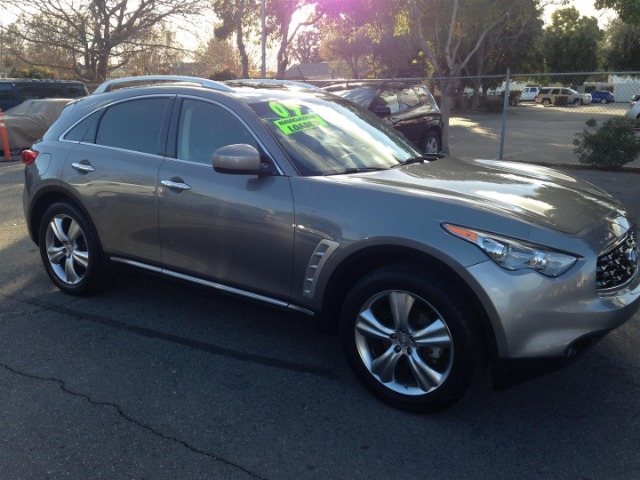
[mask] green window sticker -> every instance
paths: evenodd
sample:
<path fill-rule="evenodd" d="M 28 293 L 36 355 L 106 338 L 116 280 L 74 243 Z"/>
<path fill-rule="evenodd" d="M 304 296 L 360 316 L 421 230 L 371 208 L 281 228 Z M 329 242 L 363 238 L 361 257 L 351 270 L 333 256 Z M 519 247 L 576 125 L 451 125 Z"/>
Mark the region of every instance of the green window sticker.
<path fill-rule="evenodd" d="M 328 124 L 316 113 L 302 114 L 301 107 L 294 105 L 287 105 L 274 102 L 270 102 L 269 107 L 282 118 L 273 122 L 284 134 L 289 135 L 303 131 L 324 126 Z"/>
<path fill-rule="evenodd" d="M 312 113 L 313 114 L 308 114 L 276 120 L 274 123 L 284 134 L 289 135 L 303 131 L 328 125 L 319 115 Z"/>

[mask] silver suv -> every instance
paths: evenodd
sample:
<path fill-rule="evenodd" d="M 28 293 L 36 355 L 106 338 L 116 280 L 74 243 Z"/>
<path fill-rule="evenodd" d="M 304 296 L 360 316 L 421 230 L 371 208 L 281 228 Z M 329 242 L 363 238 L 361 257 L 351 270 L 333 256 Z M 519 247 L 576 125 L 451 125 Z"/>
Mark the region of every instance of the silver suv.
<path fill-rule="evenodd" d="M 425 155 L 380 119 L 345 99 L 317 90 L 255 82 L 223 84 L 200 79 L 179 78 L 180 83 L 130 88 L 92 95 L 69 106 L 40 142 L 22 155 L 25 168 L 24 209 L 31 238 L 39 247 L 44 268 L 57 287 L 68 294 L 86 294 L 104 285 L 108 264 L 126 265 L 313 316 L 340 333 L 349 363 L 366 386 L 391 405 L 414 411 L 436 411 L 455 402 L 489 363 L 498 387 L 537 369 L 567 364 L 606 333 L 627 321 L 640 307 L 640 285 L 634 222 L 624 207 L 603 191 L 587 183 L 547 168 L 489 160 L 466 161 Z"/>
<path fill-rule="evenodd" d="M 590 94 L 586 93 L 581 93 L 569 88 L 551 87 L 546 87 L 540 89 L 535 98 L 535 103 L 540 103 L 545 106 L 555 105 L 557 97 L 567 97 L 568 104 L 579 105 L 591 104 L 592 98 Z"/>

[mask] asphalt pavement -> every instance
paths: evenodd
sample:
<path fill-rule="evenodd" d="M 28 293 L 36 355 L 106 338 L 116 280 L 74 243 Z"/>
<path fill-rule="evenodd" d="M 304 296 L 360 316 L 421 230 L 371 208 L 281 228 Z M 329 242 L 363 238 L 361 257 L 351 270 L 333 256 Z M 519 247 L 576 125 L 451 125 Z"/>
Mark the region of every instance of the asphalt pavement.
<path fill-rule="evenodd" d="M 457 405 L 436 415 L 415 415 L 395 410 L 378 401 L 359 384 L 345 364 L 338 341 L 315 330 L 301 318 L 200 289 L 145 275 L 122 272 L 105 293 L 87 298 L 70 297 L 57 291 L 44 273 L 36 246 L 28 239 L 22 209 L 22 165 L 18 162 L 0 162 L 0 479 L 309 479 L 638 480 L 640 473 L 640 313 L 604 339 L 574 365 L 499 393 L 490 390 L 488 377 L 479 382 Z M 636 172 L 603 172 L 573 168 L 566 170 L 611 192 L 640 217 L 640 175 Z"/>

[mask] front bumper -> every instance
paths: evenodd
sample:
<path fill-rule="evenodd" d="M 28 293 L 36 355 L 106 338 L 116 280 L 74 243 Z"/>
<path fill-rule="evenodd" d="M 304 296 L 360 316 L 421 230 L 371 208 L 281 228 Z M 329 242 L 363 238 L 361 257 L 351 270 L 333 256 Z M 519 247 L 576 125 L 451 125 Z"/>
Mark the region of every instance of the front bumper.
<path fill-rule="evenodd" d="M 569 345 L 563 354 L 559 357 L 541 358 L 502 359 L 498 358 L 493 360 L 492 365 L 492 379 L 494 389 L 500 391 L 514 385 L 568 366 L 576 360 L 591 347 L 604 338 L 611 331 L 605 331 L 601 332 L 596 332 L 577 339 Z"/>
<path fill-rule="evenodd" d="M 583 339 L 587 339 L 615 329 L 630 319 L 640 309 L 640 275 L 637 270 L 635 275 L 625 287 L 605 295 L 596 292 L 595 265 L 594 261 L 585 261 L 575 270 L 553 280 L 531 271 L 508 272 L 490 261 L 472 266 L 467 270 L 477 288 L 476 292 L 484 306 L 492 326 L 496 342 L 496 358 L 503 360 L 559 359 L 572 356 L 571 351 Z"/>

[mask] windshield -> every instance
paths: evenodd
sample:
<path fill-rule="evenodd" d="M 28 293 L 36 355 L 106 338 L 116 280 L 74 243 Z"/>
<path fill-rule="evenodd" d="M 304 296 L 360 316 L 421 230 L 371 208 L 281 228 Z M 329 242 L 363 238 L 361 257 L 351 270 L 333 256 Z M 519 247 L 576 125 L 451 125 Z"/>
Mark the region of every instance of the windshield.
<path fill-rule="evenodd" d="M 337 97 L 329 98 L 308 97 L 288 100 L 263 101 L 249 105 L 279 142 L 293 162 L 301 175 L 307 176 L 340 174 L 389 168 L 421 155 L 419 151 L 402 135 L 370 113 L 348 101 Z"/>

